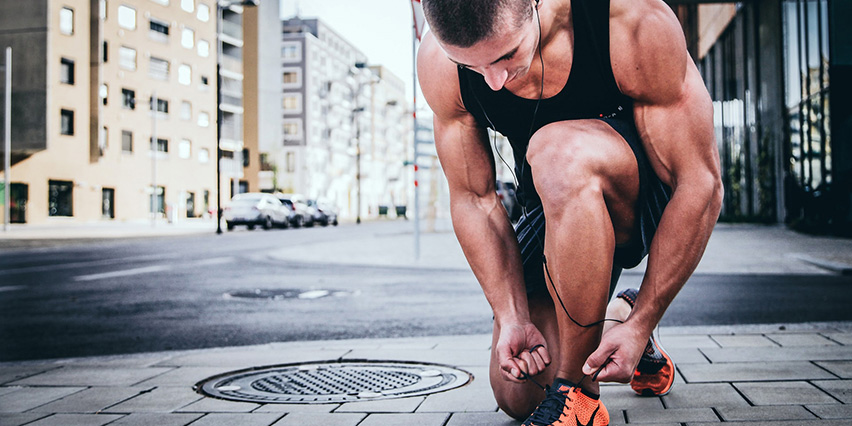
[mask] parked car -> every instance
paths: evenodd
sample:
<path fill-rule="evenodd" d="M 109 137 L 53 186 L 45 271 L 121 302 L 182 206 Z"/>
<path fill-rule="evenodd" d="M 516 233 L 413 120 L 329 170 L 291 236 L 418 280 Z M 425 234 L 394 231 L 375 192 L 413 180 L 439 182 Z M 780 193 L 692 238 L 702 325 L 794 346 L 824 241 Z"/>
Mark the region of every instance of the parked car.
<path fill-rule="evenodd" d="M 290 224 L 296 228 L 304 226 L 309 227 L 314 225 L 314 218 L 313 213 L 315 209 L 308 206 L 304 197 L 299 194 L 287 194 L 279 193 L 275 195 L 283 205 L 290 209 L 293 213 L 290 218 Z"/>
<path fill-rule="evenodd" d="M 520 217 L 522 213 L 522 207 L 518 202 L 516 196 L 516 189 L 513 182 L 508 182 L 496 181 L 496 191 L 511 221 L 516 222 Z"/>
<path fill-rule="evenodd" d="M 270 194 L 260 193 L 243 193 L 235 196 L 231 199 L 229 205 L 225 208 L 223 213 L 226 223 L 227 228 L 230 232 L 236 225 L 246 225 L 249 230 L 253 230 L 258 225 L 268 230 L 275 226 L 285 227 L 289 226 L 289 215 L 287 211 L 278 199 Z"/>
<path fill-rule="evenodd" d="M 316 210 L 316 214 L 314 215 L 315 221 L 323 226 L 327 226 L 331 224 L 337 227 L 338 223 L 338 216 L 337 209 L 330 203 L 324 201 L 314 200 L 308 200 L 307 204 Z"/>

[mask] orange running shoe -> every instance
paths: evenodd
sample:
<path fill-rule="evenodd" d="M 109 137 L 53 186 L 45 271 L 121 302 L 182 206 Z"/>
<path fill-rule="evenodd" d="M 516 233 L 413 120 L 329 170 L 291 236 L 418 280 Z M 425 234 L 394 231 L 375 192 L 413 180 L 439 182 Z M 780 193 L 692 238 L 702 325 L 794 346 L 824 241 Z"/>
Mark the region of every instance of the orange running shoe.
<path fill-rule="evenodd" d="M 652 335 L 638 364 L 630 384 L 632 389 L 638 394 L 644 396 L 662 396 L 669 393 L 673 385 L 675 374 L 675 365 L 671 358 L 663 349 Z M 633 308 L 639 290 L 630 288 L 622 291 L 616 296 L 627 302 Z"/>
<path fill-rule="evenodd" d="M 566 380 L 556 378 L 552 386 L 546 387 L 546 396 L 529 418 L 521 426 L 549 426 L 558 424 L 568 426 L 609 426 L 609 417 L 607 409 L 599 399 L 599 395 L 592 394 L 578 387 L 574 384 Z"/>

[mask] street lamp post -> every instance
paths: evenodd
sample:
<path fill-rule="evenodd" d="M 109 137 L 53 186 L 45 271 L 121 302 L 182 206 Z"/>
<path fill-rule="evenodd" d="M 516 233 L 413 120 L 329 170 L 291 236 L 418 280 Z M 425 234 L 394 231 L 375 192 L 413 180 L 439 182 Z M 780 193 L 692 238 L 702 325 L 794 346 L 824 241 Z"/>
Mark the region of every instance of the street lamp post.
<path fill-rule="evenodd" d="M 221 109 L 222 97 L 221 89 L 222 85 L 222 77 L 221 73 L 223 49 L 220 35 L 223 28 L 223 10 L 232 6 L 251 6 L 255 7 L 259 5 L 260 0 L 243 0 L 241 1 L 217 1 L 217 15 L 216 26 L 217 48 L 217 59 L 216 68 L 217 84 L 216 88 L 217 96 L 217 149 L 216 182 L 217 204 L 217 227 L 216 234 L 222 234 L 222 229 L 221 225 L 223 212 L 221 197 L 221 169 L 222 151 L 221 146 L 223 114 Z"/>
<path fill-rule="evenodd" d="M 356 171 L 357 193 L 357 205 L 356 224 L 361 224 L 361 203 L 362 199 L 361 176 L 361 136 L 360 117 L 355 115 L 356 127 Z M 359 106 L 359 101 L 362 89 L 365 84 L 360 78 L 361 71 L 368 68 L 367 64 L 363 62 L 357 62 L 354 67 L 359 71 L 354 73 L 357 77 L 357 88 L 355 94 L 355 101 L 356 107 L 352 113 L 358 114 L 364 111 L 364 107 Z M 371 74 L 370 80 L 366 84 L 369 84 L 372 91 L 372 86 L 380 81 L 381 79 Z M 371 96 L 371 105 L 372 103 L 372 94 Z"/>

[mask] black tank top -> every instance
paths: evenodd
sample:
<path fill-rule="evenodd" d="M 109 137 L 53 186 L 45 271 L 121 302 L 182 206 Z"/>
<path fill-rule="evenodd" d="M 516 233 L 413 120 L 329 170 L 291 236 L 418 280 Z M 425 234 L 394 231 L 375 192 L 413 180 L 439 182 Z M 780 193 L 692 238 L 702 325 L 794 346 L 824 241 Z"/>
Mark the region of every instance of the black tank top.
<path fill-rule="evenodd" d="M 532 124 L 537 99 L 527 99 L 515 95 L 505 88 L 498 91 L 492 91 L 481 74 L 460 67 L 458 72 L 461 96 L 465 107 L 481 126 L 492 128 L 507 137 L 512 147 L 519 181 L 518 200 L 529 208 L 534 208 L 540 201 L 532 183 L 530 168 L 525 159 L 530 136 L 542 127 L 553 122 L 577 119 L 588 119 L 606 117 L 616 117 L 633 121 L 632 100 L 620 92 L 616 84 L 610 61 L 609 26 L 609 0 L 571 0 L 574 41 L 573 61 L 568 80 L 562 90 L 552 97 L 542 99 Z"/>

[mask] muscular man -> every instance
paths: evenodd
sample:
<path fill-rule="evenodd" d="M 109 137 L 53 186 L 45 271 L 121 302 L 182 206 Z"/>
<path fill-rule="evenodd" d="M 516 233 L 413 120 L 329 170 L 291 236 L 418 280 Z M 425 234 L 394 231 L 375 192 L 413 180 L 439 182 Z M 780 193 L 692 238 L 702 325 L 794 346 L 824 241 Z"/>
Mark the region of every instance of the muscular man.
<path fill-rule="evenodd" d="M 418 70 L 424 95 L 433 110 L 436 147 L 450 186 L 452 216 L 456 235 L 495 315 L 490 376 L 495 397 L 502 410 L 530 425 L 570 424 L 607 425 L 610 419 L 599 397 L 599 381 L 631 382 L 637 393 L 659 395 L 669 391 L 675 373 L 673 364 L 651 337 L 653 330 L 698 263 L 720 211 L 722 196 L 718 151 L 714 140 L 711 100 L 689 55 L 678 21 L 663 0 L 421 0 L 432 32 L 425 37 L 418 56 Z M 523 215 L 514 231 L 495 192 L 495 165 L 486 128 L 492 128 L 508 137 L 513 149 Z M 622 267 L 635 267 L 647 254 L 649 259 L 640 291 L 625 291 L 606 308 Z M 554 383 L 543 392 L 534 382 Z"/>

